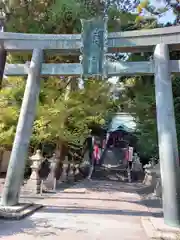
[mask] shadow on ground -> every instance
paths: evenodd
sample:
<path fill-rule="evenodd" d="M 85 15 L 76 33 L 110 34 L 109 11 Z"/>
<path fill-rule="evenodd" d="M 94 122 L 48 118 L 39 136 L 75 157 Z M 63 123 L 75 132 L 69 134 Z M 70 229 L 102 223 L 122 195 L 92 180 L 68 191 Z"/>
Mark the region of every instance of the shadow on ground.
<path fill-rule="evenodd" d="M 128 210 L 110 209 L 93 208 L 89 208 L 85 207 L 84 208 L 80 207 L 73 207 L 69 206 L 57 207 L 47 206 L 40 212 L 49 213 L 57 213 L 82 214 L 93 214 L 97 215 L 101 214 L 106 215 L 118 215 L 135 216 L 141 216 L 139 217 L 147 216 L 151 216 L 151 213 L 143 211 L 132 211 Z M 161 217 L 161 213 L 157 213 L 156 216 L 157 217 Z"/>
<path fill-rule="evenodd" d="M 129 183 L 119 183 L 118 185 L 118 182 L 115 183 L 111 181 L 90 181 L 86 180 L 82 183 L 78 184 L 78 185 L 73 187 L 70 192 L 61 192 L 66 195 L 63 197 L 62 195 L 61 199 L 70 199 L 73 197 L 67 195 L 70 194 L 74 193 L 79 196 L 76 198 L 79 200 L 88 200 L 88 198 L 82 196 L 86 193 L 77 190 L 83 189 L 84 185 L 86 190 L 87 191 L 104 192 L 113 193 L 118 192 L 122 192 L 132 194 L 136 194 L 138 193 L 140 197 L 139 201 L 134 201 L 130 199 L 126 200 L 109 198 L 110 199 L 93 198 L 89 198 L 89 200 L 98 200 L 118 202 L 126 202 L 138 204 L 145 206 L 146 206 L 154 217 L 161 217 L 163 216 L 162 207 L 162 203 L 160 199 L 154 198 L 148 198 L 147 196 L 155 190 L 151 187 L 144 186 L 141 182 Z"/>
<path fill-rule="evenodd" d="M 49 219 L 44 217 L 44 218 L 33 219 L 29 218 L 24 219 L 19 221 L 4 221 L 6 222 L 0 221 L 0 238 L 5 237 L 12 236 L 20 234 L 25 234 L 27 238 L 29 236 L 38 237 L 45 237 L 49 236 L 53 238 L 53 236 L 57 236 L 58 234 L 57 230 L 58 231 L 68 230 L 68 229 L 61 227 L 56 227 L 49 223 Z"/>
<path fill-rule="evenodd" d="M 153 209 L 157 209 L 159 211 L 155 214 L 154 211 L 150 211 L 154 217 L 162 217 L 163 213 L 162 212 L 162 204 L 160 200 L 155 198 L 153 199 L 146 198 L 147 195 L 152 192 L 152 191 L 151 187 L 146 187 L 141 183 L 119 183 L 118 185 L 118 182 L 115 183 L 111 181 L 98 181 L 94 180 L 92 181 L 84 180 L 84 181 L 77 184 L 78 185 L 71 186 L 71 188 L 69 192 L 68 191 L 64 191 L 64 189 L 58 189 L 57 192 L 61 194 L 61 199 L 74 200 L 91 200 L 98 201 L 98 200 L 102 201 L 111 202 L 118 202 L 116 203 L 125 202 L 139 204 L 140 204 L 149 208 L 149 210 Z M 95 192 L 109 192 L 107 193 L 122 192 L 131 194 L 135 194 L 138 193 L 141 197 L 139 201 L 134 201 L 130 199 L 126 200 L 110 198 L 109 199 L 105 198 L 89 198 L 87 194 L 86 196 L 86 191 Z M 28 199 L 32 201 L 37 199 L 45 199 L 47 198 L 56 199 L 60 198 L 55 194 L 43 194 L 43 196 L 32 196 L 34 197 L 27 196 L 23 196 L 24 199 Z M 81 189 L 85 189 L 86 190 L 82 191 L 81 190 Z M 74 195 L 72 197 L 72 194 L 76 194 Z"/>
<path fill-rule="evenodd" d="M 95 220 L 97 215 L 101 216 L 106 215 L 108 220 L 110 215 L 114 218 L 119 216 L 123 217 L 124 216 L 140 217 L 148 217 L 153 216 L 158 218 L 162 216 L 162 211 L 160 201 L 157 199 L 140 199 L 134 198 L 135 194 L 139 191 L 141 193 L 143 185 L 140 183 L 117 183 L 106 181 L 88 181 L 86 180 L 76 185 L 71 187 L 70 192 L 63 191 L 62 189 L 58 190 L 57 194 L 47 195 L 48 202 L 45 202 L 45 207 L 31 217 L 18 221 L 0 221 L 0 238 L 4 236 L 5 237 L 17 235 L 25 232 L 26 236 L 43 237 L 49 236 L 53 238 L 53 236 L 58 236 L 59 231 L 64 231 L 69 229 L 65 227 L 63 228 L 60 221 L 69 221 L 65 218 L 71 218 L 72 215 L 76 216 L 80 216 L 84 219 L 85 215 L 87 216 L 93 215 Z M 127 209 L 126 206 L 122 210 L 121 202 L 125 203 L 141 205 L 146 206 L 149 208 L 158 209 L 155 212 L 147 211 L 143 208 L 138 210 L 138 207 L 134 209 Z M 30 196 L 25 196 L 23 197 L 33 201 L 41 200 L 45 201 L 46 196 L 44 193 L 43 197 L 38 196 L 30 198 Z M 114 194 L 119 192 L 123 193 L 127 193 L 128 198 L 123 198 L 124 194 L 123 196 L 118 198 L 118 194 L 116 198 Z M 93 202 L 91 206 L 83 206 L 83 202 L 81 205 L 82 200 Z M 54 218 L 57 224 L 52 226 L 51 221 L 49 221 L 49 218 Z M 110 203 L 114 202 L 115 204 L 113 209 L 107 207 L 109 202 Z M 96 194 L 88 194 L 88 191 L 92 193 L 93 192 L 101 193 L 98 198 Z M 54 204 L 53 200 L 58 202 L 58 199 L 64 201 L 64 205 L 60 200 L 58 205 Z M 74 206 L 73 203 L 79 201 L 80 206 Z M 70 201 L 70 203 L 72 199 L 72 204 L 69 206 L 65 200 Z M 94 201 L 103 201 L 100 204 Z M 80 192 L 84 187 L 85 191 Z M 109 193 L 111 194 L 104 195 L 103 193 Z"/>

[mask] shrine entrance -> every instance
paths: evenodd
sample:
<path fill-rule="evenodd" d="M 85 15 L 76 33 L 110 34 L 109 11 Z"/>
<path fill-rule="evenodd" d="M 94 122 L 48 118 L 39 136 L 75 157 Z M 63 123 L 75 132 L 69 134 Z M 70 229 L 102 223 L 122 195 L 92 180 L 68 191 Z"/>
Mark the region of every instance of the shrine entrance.
<path fill-rule="evenodd" d="M 112 76 L 151 75 L 155 76 L 156 109 L 157 113 L 157 121 L 159 145 L 159 154 L 161 169 L 161 174 L 163 193 L 163 199 L 164 217 L 167 224 L 180 226 L 180 206 L 178 203 L 180 200 L 180 190 L 178 183 L 179 163 L 173 101 L 171 78 L 171 73 L 180 73 L 180 61 L 169 61 L 169 51 L 176 50 L 179 44 L 180 34 L 180 27 L 172 27 L 148 30 L 112 33 L 108 34 L 107 29 L 107 19 L 99 18 L 88 20 L 82 20 L 82 34 L 64 35 L 38 34 L 27 34 L 3 32 L 0 33 L 0 43 L 2 51 L 33 51 L 31 64 L 5 64 L 4 74 L 8 76 L 18 76 L 28 75 L 26 86 L 12 151 L 8 168 L 2 199 L 2 205 L 14 205 L 18 203 L 19 199 L 19 193 L 25 164 L 25 160 L 28 149 L 35 113 L 36 103 L 38 99 L 40 88 L 40 75 L 47 76 L 52 75 L 75 76 L 79 76 L 84 79 L 91 77 L 105 79 Z M 107 55 L 117 52 L 146 52 L 144 51 L 152 52 L 153 57 L 152 61 L 136 62 L 111 61 Z M 80 63 L 43 64 L 44 52 L 48 53 L 50 51 L 55 51 L 61 55 L 70 54 L 80 55 Z M 2 53 L 2 58 L 7 55 Z M 0 58 L 0 63 L 4 60 Z"/>

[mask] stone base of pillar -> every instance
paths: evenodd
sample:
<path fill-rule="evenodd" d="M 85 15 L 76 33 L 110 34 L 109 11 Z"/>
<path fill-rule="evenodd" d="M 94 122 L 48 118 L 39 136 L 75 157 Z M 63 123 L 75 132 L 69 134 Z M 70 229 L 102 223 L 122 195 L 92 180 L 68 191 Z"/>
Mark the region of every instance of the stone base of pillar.
<path fill-rule="evenodd" d="M 146 172 L 145 175 L 143 182 L 143 184 L 145 184 L 147 186 L 151 186 L 156 184 L 156 175 L 151 172 Z"/>
<path fill-rule="evenodd" d="M 56 178 L 52 177 L 54 178 L 48 177 L 48 179 L 43 180 L 42 186 L 42 190 L 45 191 L 53 191 L 51 190 L 55 191 L 56 189 Z"/>
<path fill-rule="evenodd" d="M 24 186 L 25 191 L 27 191 L 33 194 L 40 194 L 41 190 L 41 181 L 36 171 L 33 171 L 30 178 Z"/>
<path fill-rule="evenodd" d="M 55 154 L 53 154 L 53 157 L 49 160 L 50 162 L 50 172 L 47 178 L 48 179 L 44 179 L 42 185 L 42 190 L 49 191 L 49 190 L 52 191 L 52 190 L 55 191 L 56 189 L 56 181 L 55 174 L 57 162 Z"/>
<path fill-rule="evenodd" d="M 60 179 L 61 182 L 67 182 L 68 181 L 68 177 L 67 172 L 68 164 L 66 163 L 63 164 L 63 169 Z"/>
<path fill-rule="evenodd" d="M 157 181 L 156 186 L 154 191 L 154 195 L 157 197 L 161 198 L 162 196 L 162 191 L 161 178 L 157 178 Z"/>

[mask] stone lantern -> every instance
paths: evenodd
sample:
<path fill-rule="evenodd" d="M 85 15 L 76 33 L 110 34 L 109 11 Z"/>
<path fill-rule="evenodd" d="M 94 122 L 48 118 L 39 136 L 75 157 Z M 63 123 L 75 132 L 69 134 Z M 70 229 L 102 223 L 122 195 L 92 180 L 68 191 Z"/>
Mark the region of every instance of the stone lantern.
<path fill-rule="evenodd" d="M 151 186 L 154 188 L 153 196 L 160 197 L 162 196 L 162 192 L 161 179 L 160 169 L 160 165 L 159 163 L 155 165 L 153 164 L 148 164 L 144 166 L 145 170 L 145 178 L 143 183 L 146 185 Z"/>
<path fill-rule="evenodd" d="M 153 169 L 154 170 L 152 170 L 156 177 L 156 184 L 153 195 L 157 197 L 162 197 L 162 191 L 161 178 L 160 167 L 160 163 L 159 163 L 155 165 Z"/>
<path fill-rule="evenodd" d="M 27 189 L 34 193 L 38 194 L 40 193 L 41 185 L 41 181 L 39 175 L 39 168 L 44 159 L 42 155 L 40 150 L 37 150 L 35 154 L 36 155 L 31 156 L 30 159 L 32 161 L 32 165 L 31 166 L 32 172 L 30 178 L 27 183 L 26 188 L 27 186 Z"/>

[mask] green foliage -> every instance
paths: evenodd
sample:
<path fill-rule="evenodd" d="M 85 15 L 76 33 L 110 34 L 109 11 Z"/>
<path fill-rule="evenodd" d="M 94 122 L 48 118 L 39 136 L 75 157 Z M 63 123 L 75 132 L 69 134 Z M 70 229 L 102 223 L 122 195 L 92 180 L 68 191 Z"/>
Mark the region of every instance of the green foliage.
<path fill-rule="evenodd" d="M 42 84 L 39 101 L 39 104 L 35 121 L 31 140 L 31 144 L 35 146 L 43 142 L 48 142 L 57 143 L 62 142 L 66 144 L 73 143 L 78 144 L 82 143 L 89 132 L 89 125 L 94 124 L 103 125 L 108 115 L 117 110 L 118 106 L 118 100 L 113 100 L 110 90 L 110 85 L 106 82 L 87 80 L 84 85 L 84 89 L 77 88 L 75 92 L 74 91 L 67 94 L 67 88 L 71 83 L 68 78 L 60 79 L 55 77 L 45 78 Z M 81 31 L 81 27 L 80 18 L 89 18 L 101 13 L 103 5 L 99 1 L 73 0 L 59 0 L 53 1 L 47 0 L 43 1 L 37 0 L 28 1 L 12 0 L 4 2 L 3 8 L 7 15 L 6 27 L 7 31 L 15 32 L 38 33 L 60 33 L 64 34 L 68 33 L 76 33 Z M 1 107 L 0 126 L 1 130 L 0 141 L 0 145 L 7 147 L 11 147 L 14 136 L 24 89 L 25 83 L 24 79 L 20 78 L 8 78 L 1 91 L 0 102 Z M 110 21 L 109 19 L 109 30 L 112 31 L 120 30 L 120 24 L 123 28 L 132 24 L 136 16 L 120 12 L 112 6 L 109 10 Z M 22 63 L 31 59 L 31 54 L 27 53 L 14 53 L 8 56 L 8 63 Z M 45 62 L 77 62 L 76 57 L 50 56 L 46 56 Z"/>
<path fill-rule="evenodd" d="M 125 90 L 124 95 L 124 105 L 127 112 L 131 113 L 134 117 L 137 126 L 136 133 L 138 141 L 138 148 L 139 152 L 143 155 L 149 156 L 156 153 L 157 147 L 157 141 L 156 122 L 155 99 L 155 94 L 154 89 L 153 78 L 148 76 L 143 77 L 125 78 L 124 81 Z"/>
<path fill-rule="evenodd" d="M 34 147 L 43 142 L 56 143 L 62 142 L 65 144 L 82 144 L 89 132 L 89 125 L 93 124 L 104 125 L 107 112 L 114 111 L 117 105 L 113 99 L 112 94 L 110 90 L 111 86 L 108 82 L 89 80 L 86 81 L 83 89 L 78 89 L 75 91 L 69 93 L 68 98 L 65 98 L 67 88 L 63 89 L 64 81 L 53 77 L 53 79 L 46 81 L 42 83 L 37 113 L 33 128 L 33 132 L 31 140 L 31 143 Z M 20 78 L 8 78 L 1 91 L 0 96 L 1 115 L 0 116 L 0 145 L 4 148 L 11 148 L 15 132 L 25 84 L 24 79 Z"/>
<path fill-rule="evenodd" d="M 112 98 L 111 85 L 106 82 L 90 80 L 85 81 L 82 89 L 76 88 L 76 91 L 67 92 L 72 83 L 68 78 L 62 78 L 52 77 L 44 79 L 42 84 L 36 118 L 34 124 L 31 144 L 35 146 L 43 142 L 71 144 L 81 144 L 89 132 L 89 126 L 92 124 L 104 125 L 108 117 L 118 110 L 120 103 L 123 103 L 127 111 L 135 116 L 137 127 L 137 134 L 139 141 L 139 149 L 145 154 L 153 155 L 157 148 L 157 139 L 155 115 L 155 104 L 153 80 L 147 77 L 139 77 L 123 78 L 125 87 L 125 91 L 121 97 L 121 100 Z M 100 1 L 90 0 L 46 0 L 42 1 L 38 0 L 27 1 L 11 0 L 8 7 L 7 1 L 4 6 L 5 10 L 10 13 L 7 20 L 7 30 L 14 32 L 68 34 L 81 32 L 81 27 L 80 18 L 86 18 L 87 19 L 101 13 L 103 6 Z M 14 136 L 25 84 L 24 78 L 8 78 L 1 91 L 0 100 L 1 113 L 0 118 L 0 145 L 6 148 L 11 147 Z M 145 20 L 137 15 L 141 16 L 141 12 L 145 9 L 150 10 L 148 1 L 144 1 L 139 5 L 139 1 L 119 1 L 121 12 L 112 4 L 108 12 L 109 17 L 108 30 L 113 31 L 131 30 L 136 29 L 157 27 L 157 20 Z M 65 56 L 46 56 L 45 62 L 76 62 L 77 58 L 73 56 L 63 57 Z M 17 53 L 8 56 L 8 62 L 23 62 L 31 59 L 31 54 L 24 53 L 20 55 Z M 178 129 L 178 136 L 180 136 L 180 117 L 178 111 L 180 104 L 177 92 L 175 100 L 176 117 Z M 130 61 L 147 60 L 148 55 L 132 54 L 128 60 Z M 125 10 L 133 10 L 138 4 L 137 14 L 126 13 Z M 172 82 L 177 85 L 174 91 L 178 91 L 179 87 L 178 80 Z"/>
<path fill-rule="evenodd" d="M 179 143 L 180 141 L 180 78 L 177 76 L 173 76 L 172 81 L 173 87 L 174 103 L 175 114 L 176 124 L 176 128 L 178 140 Z M 178 144 L 179 149 L 180 151 L 180 148 Z"/>
<path fill-rule="evenodd" d="M 53 82 L 48 81 L 43 84 L 42 89 L 40 95 L 42 94 L 46 96 L 40 103 L 38 111 L 38 115 L 36 120 L 34 124 L 34 130 L 32 138 L 32 142 L 37 143 L 44 141 L 55 142 L 53 141 L 76 144 L 82 144 L 89 132 L 89 125 L 92 123 L 103 125 L 105 123 L 105 119 L 108 109 L 112 109 L 112 105 L 114 104 L 114 100 L 111 97 L 110 89 L 110 85 L 106 82 L 90 80 L 86 81 L 84 89 L 78 89 L 74 92 L 70 92 L 67 99 L 64 98 L 65 92 L 57 97 L 59 93 L 59 89 L 54 87 L 52 91 L 51 87 L 54 85 L 55 86 L 59 79 L 54 79 Z"/>
<path fill-rule="evenodd" d="M 158 154 L 157 128 L 156 121 L 156 112 L 155 95 L 155 91 L 154 87 L 153 78 L 147 77 L 147 76 L 142 78 L 138 77 L 134 78 L 133 85 L 130 87 L 126 85 L 126 93 L 124 103 L 126 103 L 126 107 L 129 112 L 134 115 L 136 122 L 137 126 L 137 130 L 136 134 L 138 139 L 138 149 L 142 155 L 149 156 L 157 156 Z M 176 76 L 173 76 L 172 81 L 173 87 L 174 103 L 176 122 L 176 128 L 177 132 L 178 142 L 180 141 L 180 98 L 180 78 Z M 127 84 L 128 79 L 124 80 Z"/>
<path fill-rule="evenodd" d="M 5 149 L 11 148 L 16 128 L 17 121 L 19 113 L 19 109 L 23 95 L 24 87 L 24 80 L 20 78 L 9 78 L 3 86 L 3 87 L 0 91 L 0 107 L 1 111 L 0 118 L 0 144 L 1 148 L 7 148 Z"/>

